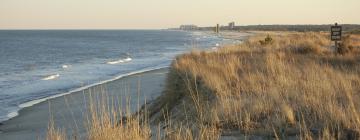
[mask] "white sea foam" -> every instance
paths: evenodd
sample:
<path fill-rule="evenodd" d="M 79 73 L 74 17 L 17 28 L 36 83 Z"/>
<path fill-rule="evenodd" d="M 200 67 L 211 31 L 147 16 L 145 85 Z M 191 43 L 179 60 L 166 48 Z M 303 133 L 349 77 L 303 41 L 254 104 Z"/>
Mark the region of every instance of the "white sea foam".
<path fill-rule="evenodd" d="M 62 65 L 63 70 L 64 69 L 67 69 L 71 67 L 70 65 Z"/>
<path fill-rule="evenodd" d="M 115 64 L 124 63 L 132 61 L 132 58 L 128 57 L 127 58 L 114 61 L 110 61 L 106 63 L 108 64 L 115 65 Z"/>
<path fill-rule="evenodd" d="M 58 79 L 56 78 L 60 77 L 60 74 L 53 74 L 55 75 L 50 75 L 43 78 L 42 80 L 45 80 L 43 81 Z"/>
<path fill-rule="evenodd" d="M 18 112 L 16 111 L 17 112 L 12 112 L 7 115 L 8 118 L 13 118 L 17 116 L 18 116 Z"/>

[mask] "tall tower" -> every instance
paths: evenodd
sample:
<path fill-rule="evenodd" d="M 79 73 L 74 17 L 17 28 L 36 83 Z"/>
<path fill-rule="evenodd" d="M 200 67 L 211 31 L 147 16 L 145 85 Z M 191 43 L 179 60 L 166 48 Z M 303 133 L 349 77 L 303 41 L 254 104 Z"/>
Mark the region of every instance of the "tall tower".
<path fill-rule="evenodd" d="M 235 28 L 235 22 L 230 22 L 228 26 L 228 29 L 231 30 Z"/>

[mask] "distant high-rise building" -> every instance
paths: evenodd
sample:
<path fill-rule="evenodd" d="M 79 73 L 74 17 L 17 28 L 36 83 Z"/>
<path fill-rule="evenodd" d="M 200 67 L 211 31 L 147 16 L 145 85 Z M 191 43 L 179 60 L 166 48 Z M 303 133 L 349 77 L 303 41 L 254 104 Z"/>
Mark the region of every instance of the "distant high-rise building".
<path fill-rule="evenodd" d="M 198 29 L 198 26 L 194 25 L 181 25 L 180 28 L 182 30 L 194 30 Z"/>
<path fill-rule="evenodd" d="M 230 22 L 228 26 L 229 29 L 234 29 L 235 27 L 235 22 Z"/>

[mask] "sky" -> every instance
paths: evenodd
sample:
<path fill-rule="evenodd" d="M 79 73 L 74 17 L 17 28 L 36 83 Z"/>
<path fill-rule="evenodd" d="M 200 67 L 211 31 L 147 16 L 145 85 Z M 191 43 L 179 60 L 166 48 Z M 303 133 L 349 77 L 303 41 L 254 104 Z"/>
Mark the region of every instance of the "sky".
<path fill-rule="evenodd" d="M 238 25 L 280 24 L 329 24 L 337 22 L 341 24 L 360 24 L 360 0 L 0 0 L 0 29 L 162 29 L 166 28 L 177 27 L 182 24 L 194 24 L 200 26 L 213 26 L 218 23 L 224 25 L 233 20 Z"/>

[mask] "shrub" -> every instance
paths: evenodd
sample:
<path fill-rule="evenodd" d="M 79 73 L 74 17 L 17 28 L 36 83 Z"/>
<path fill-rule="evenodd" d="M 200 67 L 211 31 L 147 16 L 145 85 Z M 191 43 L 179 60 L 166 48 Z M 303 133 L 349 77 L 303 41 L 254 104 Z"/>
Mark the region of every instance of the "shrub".
<path fill-rule="evenodd" d="M 269 45 L 273 43 L 273 39 L 270 35 L 266 35 L 268 36 L 263 40 L 261 40 L 259 41 L 261 45 Z"/>

